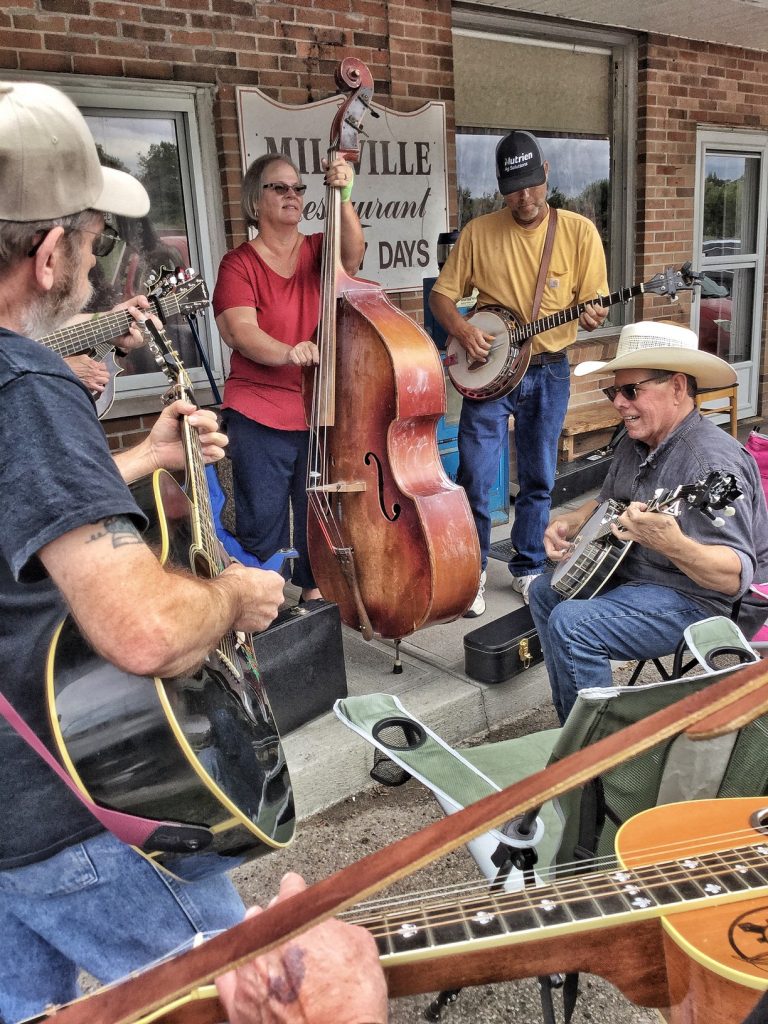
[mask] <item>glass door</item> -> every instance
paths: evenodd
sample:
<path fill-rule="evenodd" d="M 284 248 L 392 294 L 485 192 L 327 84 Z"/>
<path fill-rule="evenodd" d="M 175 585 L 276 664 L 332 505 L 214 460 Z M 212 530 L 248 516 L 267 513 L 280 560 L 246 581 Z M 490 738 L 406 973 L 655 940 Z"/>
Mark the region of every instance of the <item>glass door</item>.
<path fill-rule="evenodd" d="M 759 374 L 765 253 L 766 185 L 768 162 L 768 136 L 731 132 L 699 131 L 698 140 L 694 248 L 698 256 L 697 265 L 703 276 L 700 294 L 692 307 L 692 327 L 698 334 L 700 348 L 719 356 L 733 365 L 739 377 L 739 416 L 753 415 L 756 411 Z"/>

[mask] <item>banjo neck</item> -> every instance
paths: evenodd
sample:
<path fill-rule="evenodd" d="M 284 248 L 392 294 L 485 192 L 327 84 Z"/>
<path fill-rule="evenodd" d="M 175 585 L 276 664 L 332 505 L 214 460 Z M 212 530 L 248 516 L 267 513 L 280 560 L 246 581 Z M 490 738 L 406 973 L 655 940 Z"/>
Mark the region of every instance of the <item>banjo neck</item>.
<path fill-rule="evenodd" d="M 605 308 L 618 304 L 627 302 L 633 298 L 645 292 L 646 288 L 645 284 L 637 284 L 617 291 L 605 296 L 598 296 L 590 300 L 560 311 L 526 324 L 518 326 L 513 332 L 512 339 L 514 343 L 523 342 L 535 336 L 578 319 L 589 305 L 598 306 Z"/>

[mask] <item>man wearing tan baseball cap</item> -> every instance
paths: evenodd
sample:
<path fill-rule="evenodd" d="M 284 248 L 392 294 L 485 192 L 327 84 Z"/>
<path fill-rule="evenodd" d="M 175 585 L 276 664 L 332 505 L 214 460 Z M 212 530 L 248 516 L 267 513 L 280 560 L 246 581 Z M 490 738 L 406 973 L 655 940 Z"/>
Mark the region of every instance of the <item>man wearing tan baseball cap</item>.
<path fill-rule="evenodd" d="M 177 470 L 185 466 L 178 425 L 182 416 L 198 431 L 205 461 L 221 458 L 226 441 L 212 414 L 180 400 L 163 411 L 145 441 L 112 459 L 88 392 L 59 357 L 28 336 L 54 329 L 84 303 L 106 212 L 143 217 L 150 205 L 145 188 L 130 175 L 100 166 L 96 147 L 78 109 L 56 89 L 34 83 L 0 83 L 0 512 L 0 659 L 3 665 L 0 692 L 48 749 L 56 750 L 58 706 L 48 708 L 45 695 L 46 656 L 56 625 L 70 614 L 94 652 L 87 671 L 98 676 L 101 707 L 112 679 L 129 705 L 131 692 L 154 691 L 153 677 L 167 678 L 195 671 L 228 632 L 266 629 L 282 601 L 283 578 L 277 573 L 231 565 L 213 580 L 199 579 L 187 571 L 165 569 L 139 535 L 146 520 L 126 484 L 160 467 Z M 76 997 L 80 968 L 109 983 L 191 942 L 198 933 L 227 928 L 243 918 L 243 904 L 225 873 L 206 874 L 201 862 L 197 881 L 180 883 L 112 834 L 46 763 L 45 753 L 0 718 L 0 916 L 0 1020 L 9 1024 Z M 364 931 L 329 921 L 297 944 L 317 961 L 302 982 L 309 1008 L 328 982 L 322 956 L 332 944 L 351 967 L 336 974 L 340 1012 L 359 1005 L 361 1020 L 384 1021 L 387 995 L 373 939 Z M 286 786 L 280 827 L 292 833 L 292 800 L 278 763 L 269 787 Z M 244 1020 L 249 999 L 269 999 L 263 974 L 249 982 L 249 994 L 232 1020 Z M 222 988 L 225 1003 L 241 998 L 237 975 Z M 88 673 L 78 665 L 66 667 L 80 684 Z M 279 739 L 259 733 L 264 749 Z M 55 677 L 67 653 L 57 649 Z M 295 878 L 282 895 L 302 887 Z"/>

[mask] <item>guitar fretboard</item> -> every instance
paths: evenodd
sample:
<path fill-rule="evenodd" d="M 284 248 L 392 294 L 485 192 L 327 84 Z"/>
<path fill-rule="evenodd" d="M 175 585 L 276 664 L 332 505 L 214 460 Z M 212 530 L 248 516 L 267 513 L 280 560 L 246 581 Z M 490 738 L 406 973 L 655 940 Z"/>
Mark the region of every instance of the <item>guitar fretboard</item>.
<path fill-rule="evenodd" d="M 517 327 L 512 334 L 512 343 L 518 343 L 554 328 L 573 321 L 578 318 L 588 305 L 599 306 L 607 308 L 613 305 L 626 302 L 644 292 L 645 284 L 638 284 L 612 293 L 607 296 L 599 297 L 558 312 L 524 325 Z"/>
<path fill-rule="evenodd" d="M 533 933 L 557 929 L 575 931 L 635 918 L 660 917 L 674 908 L 689 909 L 712 903 L 752 897 L 768 886 L 768 842 L 631 869 L 618 869 L 586 876 L 572 876 L 553 884 L 511 892 L 475 894 L 449 903 L 443 892 L 429 900 L 403 897 L 392 911 L 372 913 L 363 906 L 344 916 L 347 921 L 366 927 L 376 939 L 381 957 L 388 958 L 417 951 L 490 940 L 494 945 L 528 941 Z"/>
<path fill-rule="evenodd" d="M 80 323 L 64 328 L 38 339 L 46 347 L 56 352 L 63 357 L 95 351 L 100 359 L 113 346 L 114 339 L 126 334 L 135 321 L 127 311 L 118 311 L 113 313 L 107 313 Z M 162 320 L 179 313 L 180 305 L 177 296 L 170 295 L 158 300 L 153 300 Z"/>

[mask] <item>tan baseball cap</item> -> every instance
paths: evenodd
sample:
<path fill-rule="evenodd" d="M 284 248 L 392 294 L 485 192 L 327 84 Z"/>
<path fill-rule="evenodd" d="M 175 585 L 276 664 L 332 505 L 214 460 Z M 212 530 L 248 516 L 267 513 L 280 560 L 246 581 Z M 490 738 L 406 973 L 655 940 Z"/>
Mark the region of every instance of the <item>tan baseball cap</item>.
<path fill-rule="evenodd" d="M 0 82 L 0 220 L 23 222 L 50 220 L 89 210 L 140 218 L 148 213 L 150 204 L 148 194 L 140 182 L 127 173 L 101 166 L 95 144 L 83 116 L 72 102 L 58 90 L 44 84 Z"/>

